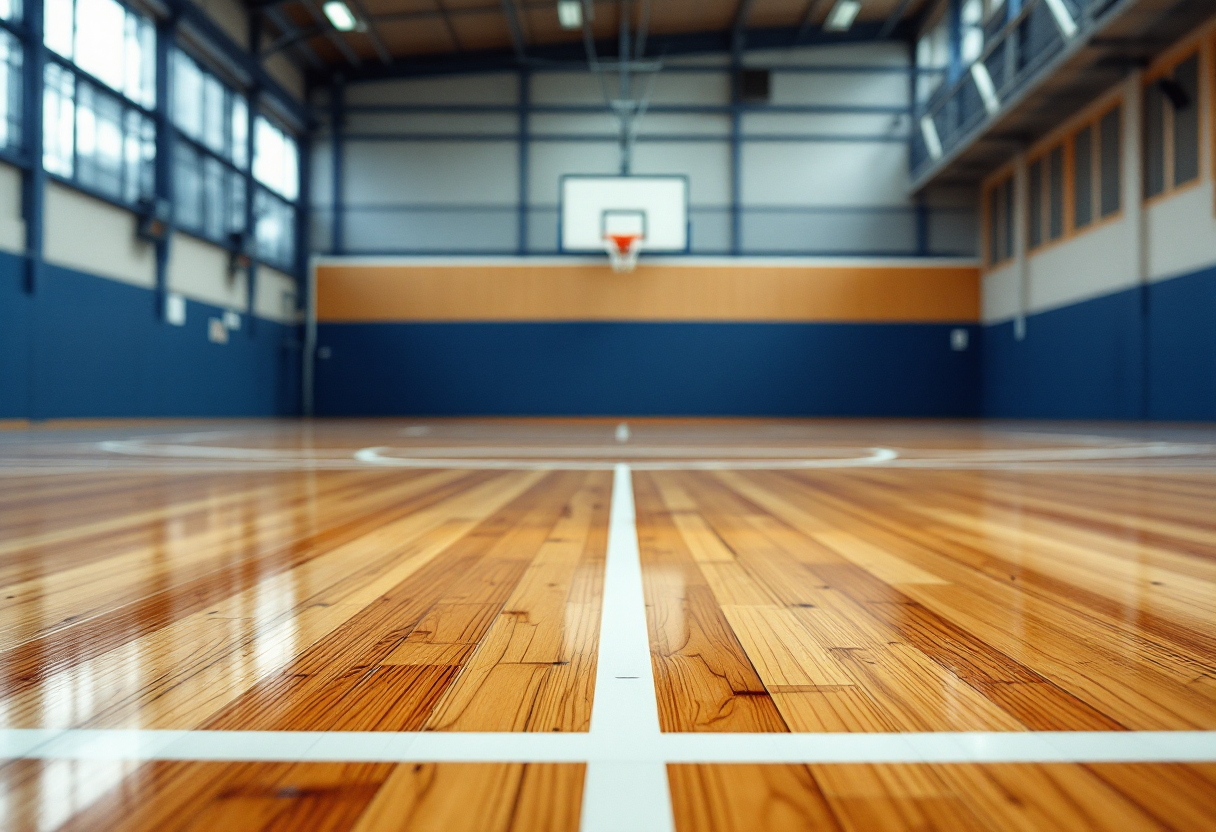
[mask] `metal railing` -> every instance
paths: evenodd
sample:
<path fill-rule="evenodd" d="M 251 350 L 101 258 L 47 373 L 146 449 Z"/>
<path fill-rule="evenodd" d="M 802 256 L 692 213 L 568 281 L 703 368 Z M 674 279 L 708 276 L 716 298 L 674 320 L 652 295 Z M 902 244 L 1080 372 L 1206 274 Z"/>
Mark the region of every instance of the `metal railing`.
<path fill-rule="evenodd" d="M 943 84 L 922 107 L 916 107 L 913 133 L 910 140 L 910 161 L 913 179 L 918 180 L 942 159 L 974 137 L 983 125 L 1003 111 L 1010 99 L 1036 80 L 1042 69 L 1069 46 L 1085 42 L 1095 29 L 1102 15 L 1120 0 L 1023 0 L 1021 7 L 1007 17 L 994 19 L 985 26 L 985 45 L 977 59 L 964 67 L 952 81 Z"/>

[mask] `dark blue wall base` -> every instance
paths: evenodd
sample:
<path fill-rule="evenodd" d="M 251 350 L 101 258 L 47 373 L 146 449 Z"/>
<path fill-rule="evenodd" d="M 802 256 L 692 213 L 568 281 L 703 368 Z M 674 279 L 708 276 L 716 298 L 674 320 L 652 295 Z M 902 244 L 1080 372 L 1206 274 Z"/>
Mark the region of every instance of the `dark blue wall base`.
<path fill-rule="evenodd" d="M 978 416 L 979 362 L 977 351 L 951 351 L 950 326 L 911 324 L 824 324 L 587 322 L 583 323 L 392 323 L 324 324 L 319 327 L 319 345 L 330 349 L 332 357 L 318 362 L 316 411 L 329 416 L 441 415 Z M 979 333 L 972 327 L 973 345 Z"/>
<path fill-rule="evenodd" d="M 983 413 L 990 418 L 1216 420 L 1216 267 L 1028 317 L 1025 340 L 1016 341 L 1012 322 L 986 327 L 983 336 Z"/>
<path fill-rule="evenodd" d="M 186 326 L 171 326 L 158 319 L 152 291 L 52 266 L 43 266 L 35 295 L 23 292 L 23 259 L 0 253 L 0 418 L 141 417 L 224 417 L 292 415 L 299 412 L 300 328 L 243 316 L 242 329 L 229 334 L 228 344 L 211 344 L 207 338 L 207 319 L 222 315 L 222 309 L 189 301 Z"/>

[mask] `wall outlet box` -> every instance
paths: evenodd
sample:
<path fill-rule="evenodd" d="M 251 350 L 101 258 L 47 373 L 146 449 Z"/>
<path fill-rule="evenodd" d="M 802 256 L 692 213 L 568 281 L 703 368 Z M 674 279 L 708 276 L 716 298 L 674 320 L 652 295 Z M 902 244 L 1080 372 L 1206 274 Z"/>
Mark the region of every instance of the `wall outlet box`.
<path fill-rule="evenodd" d="M 239 313 L 231 310 L 228 310 L 224 312 L 223 318 L 224 326 L 229 330 L 235 331 L 240 329 L 241 325 L 241 317 Z"/>
<path fill-rule="evenodd" d="M 220 344 L 226 344 L 228 341 L 228 329 L 221 318 L 210 318 L 208 322 L 208 340 L 213 343 Z"/>
<path fill-rule="evenodd" d="M 176 326 L 184 326 L 186 322 L 186 299 L 181 294 L 171 293 L 165 296 L 164 316 L 167 323 Z"/>
<path fill-rule="evenodd" d="M 950 342 L 952 350 L 961 352 L 967 350 L 969 345 L 969 330 L 961 328 L 954 328 L 950 334 Z"/>

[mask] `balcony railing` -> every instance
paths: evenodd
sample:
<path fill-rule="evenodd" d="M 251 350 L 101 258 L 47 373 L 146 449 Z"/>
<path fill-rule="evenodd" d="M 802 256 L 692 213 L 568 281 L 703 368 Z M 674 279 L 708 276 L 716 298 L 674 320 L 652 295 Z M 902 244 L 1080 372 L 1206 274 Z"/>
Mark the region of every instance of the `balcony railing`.
<path fill-rule="evenodd" d="M 914 130 L 911 137 L 910 158 L 913 181 L 918 180 L 955 149 L 968 143 L 987 121 L 1001 112 L 1009 100 L 1035 80 L 1042 69 L 1069 46 L 1086 41 L 1107 11 L 1120 0 L 1023 0 L 1021 8 L 1009 17 L 993 19 L 985 28 L 985 46 L 979 57 L 951 82 L 944 83 L 915 114 Z"/>

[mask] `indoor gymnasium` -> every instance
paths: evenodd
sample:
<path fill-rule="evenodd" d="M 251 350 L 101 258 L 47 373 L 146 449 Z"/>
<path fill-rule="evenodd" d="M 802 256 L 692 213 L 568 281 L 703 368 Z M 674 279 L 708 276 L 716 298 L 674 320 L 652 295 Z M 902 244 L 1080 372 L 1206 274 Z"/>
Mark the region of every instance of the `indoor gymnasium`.
<path fill-rule="evenodd" d="M 1216 824 L 1216 8 L 1213 0 L 0 0 L 0 830 L 30 832 L 1211 832 Z"/>

